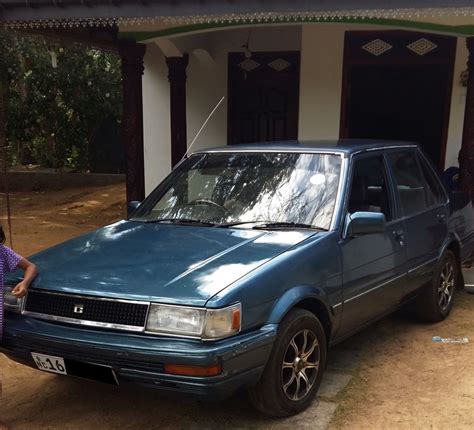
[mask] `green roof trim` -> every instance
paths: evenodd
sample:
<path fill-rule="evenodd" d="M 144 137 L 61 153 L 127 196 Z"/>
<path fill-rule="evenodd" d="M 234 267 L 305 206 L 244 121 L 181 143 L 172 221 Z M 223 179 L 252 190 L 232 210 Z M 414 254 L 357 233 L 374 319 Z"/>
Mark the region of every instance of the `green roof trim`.
<path fill-rule="evenodd" d="M 340 23 L 363 24 L 369 24 L 408 28 L 446 33 L 462 36 L 470 36 L 474 35 L 474 25 L 466 25 L 456 26 L 414 21 L 378 18 L 365 18 L 357 17 L 351 18 L 347 17 L 322 19 L 323 18 L 313 17 L 299 19 L 283 18 L 270 21 L 260 20 L 247 20 L 235 22 L 203 23 L 188 25 L 151 32 L 119 32 L 119 38 L 125 38 L 134 39 L 139 42 L 159 37 L 170 36 L 198 31 L 230 27 L 245 26 L 251 24 L 264 25 L 292 23 Z"/>

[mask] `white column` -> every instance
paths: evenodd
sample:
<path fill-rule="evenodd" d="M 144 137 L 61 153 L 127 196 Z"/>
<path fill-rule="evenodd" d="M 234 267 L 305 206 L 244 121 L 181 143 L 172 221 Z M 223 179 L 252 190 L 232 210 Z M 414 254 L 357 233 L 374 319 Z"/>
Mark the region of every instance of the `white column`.
<path fill-rule="evenodd" d="M 341 103 L 342 77 L 344 41 L 344 26 L 325 24 L 304 24 L 302 31 L 301 65 L 300 80 L 299 134 L 300 140 L 311 139 L 335 139 L 339 137 Z"/>
<path fill-rule="evenodd" d="M 144 150 L 145 174 L 145 192 L 147 196 L 163 178 L 171 172 L 171 150 L 170 113 L 168 71 L 163 53 L 154 43 L 147 44 L 147 49 L 144 60 L 143 93 Z"/>
<path fill-rule="evenodd" d="M 458 38 L 457 43 L 453 80 L 450 115 L 447 142 L 445 161 L 445 168 L 452 166 L 458 166 L 458 155 L 462 142 L 466 97 L 467 88 L 462 86 L 460 77 L 462 72 L 467 70 L 468 51 L 465 38 Z"/>

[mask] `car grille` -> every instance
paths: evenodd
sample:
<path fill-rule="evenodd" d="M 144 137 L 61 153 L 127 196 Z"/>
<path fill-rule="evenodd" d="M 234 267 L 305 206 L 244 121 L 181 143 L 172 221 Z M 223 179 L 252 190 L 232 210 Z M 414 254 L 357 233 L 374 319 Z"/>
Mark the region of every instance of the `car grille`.
<path fill-rule="evenodd" d="M 86 297 L 69 294 L 61 294 L 45 291 L 29 290 L 24 309 L 25 311 L 46 316 L 51 316 L 60 321 L 62 319 L 95 322 L 101 324 L 107 324 L 142 328 L 145 326 L 149 303 L 143 303 L 129 302 L 95 298 L 90 296 Z"/>

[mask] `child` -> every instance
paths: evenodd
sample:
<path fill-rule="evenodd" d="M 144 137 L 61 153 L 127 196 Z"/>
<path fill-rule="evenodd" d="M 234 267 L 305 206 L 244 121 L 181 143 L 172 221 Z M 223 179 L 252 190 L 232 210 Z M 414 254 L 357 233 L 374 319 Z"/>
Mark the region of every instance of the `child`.
<path fill-rule="evenodd" d="M 12 291 L 12 294 L 19 298 L 24 297 L 30 284 L 38 273 L 36 266 L 32 263 L 17 254 L 12 250 L 4 245 L 5 241 L 5 234 L 2 227 L 0 225 L 0 341 L 2 337 L 3 327 L 3 293 L 5 277 L 5 273 L 12 272 L 18 267 L 24 270 L 24 278 L 16 285 Z"/>

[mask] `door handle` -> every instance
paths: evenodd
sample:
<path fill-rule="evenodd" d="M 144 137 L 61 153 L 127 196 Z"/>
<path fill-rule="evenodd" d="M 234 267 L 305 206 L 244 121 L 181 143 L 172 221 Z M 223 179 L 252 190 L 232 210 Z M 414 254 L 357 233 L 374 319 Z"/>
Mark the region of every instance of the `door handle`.
<path fill-rule="evenodd" d="M 438 213 L 436 216 L 439 222 L 442 223 L 446 221 L 446 217 L 447 218 L 445 213 Z"/>
<path fill-rule="evenodd" d="M 392 232 L 393 236 L 394 237 L 396 241 L 400 242 L 401 245 L 403 245 L 404 235 L 404 231 L 402 230 L 397 230 Z"/>

